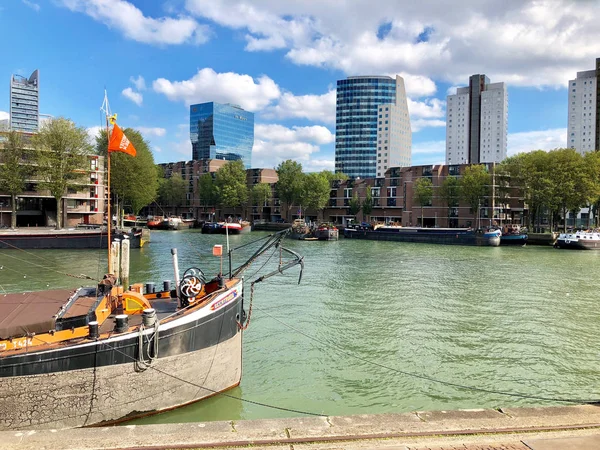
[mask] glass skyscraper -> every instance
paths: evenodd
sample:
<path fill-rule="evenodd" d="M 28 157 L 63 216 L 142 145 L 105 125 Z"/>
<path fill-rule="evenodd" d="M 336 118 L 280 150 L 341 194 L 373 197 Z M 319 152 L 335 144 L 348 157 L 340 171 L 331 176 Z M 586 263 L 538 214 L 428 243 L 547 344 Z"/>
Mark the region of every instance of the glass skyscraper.
<path fill-rule="evenodd" d="M 245 110 L 238 106 L 230 104 L 222 104 L 214 102 L 190 105 L 190 136 L 192 144 L 192 160 L 205 159 L 242 160 L 246 168 L 251 168 L 251 156 L 254 140 L 254 114 Z"/>
<path fill-rule="evenodd" d="M 336 172 L 342 172 L 353 178 L 359 177 L 366 178 L 376 177 L 378 170 L 378 160 L 380 174 L 392 164 L 383 164 L 384 143 L 389 144 L 390 137 L 384 138 L 385 131 L 378 129 L 379 105 L 397 105 L 402 118 L 397 121 L 403 120 L 410 134 L 410 127 L 403 79 L 398 76 L 394 79 L 386 76 L 357 76 L 337 81 L 336 124 L 335 167 Z M 410 137 L 406 136 L 409 140 L 408 149 L 404 149 L 410 159 Z M 385 123 L 381 128 L 387 128 L 386 118 L 391 123 L 391 117 L 382 118 Z M 382 149 L 378 157 L 378 143 L 381 139 Z M 386 149 L 391 145 L 385 145 Z"/>
<path fill-rule="evenodd" d="M 37 133 L 39 129 L 39 71 L 36 69 L 28 79 L 19 75 L 12 75 L 10 87 L 10 128 L 15 131 L 30 133 Z"/>

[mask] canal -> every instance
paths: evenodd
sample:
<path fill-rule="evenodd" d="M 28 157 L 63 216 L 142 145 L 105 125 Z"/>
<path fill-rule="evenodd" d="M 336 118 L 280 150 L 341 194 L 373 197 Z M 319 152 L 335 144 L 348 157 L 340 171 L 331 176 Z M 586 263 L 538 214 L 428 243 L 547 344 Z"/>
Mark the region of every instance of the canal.
<path fill-rule="evenodd" d="M 495 248 L 461 247 L 403 243 L 343 240 L 336 242 L 287 241 L 288 246 L 305 256 L 306 267 L 301 285 L 297 285 L 298 269 L 256 285 L 252 321 L 244 337 L 244 373 L 240 387 L 197 404 L 133 422 L 144 423 L 250 419 L 297 416 L 299 411 L 331 415 L 560 404 L 559 399 L 600 400 L 600 322 L 598 265 L 600 252 L 578 252 L 541 247 Z M 0 293 L 50 288 L 71 287 L 90 283 L 62 275 L 66 273 L 101 277 L 106 267 L 105 251 L 1 250 L 0 255 Z M 131 252 L 132 280 L 161 282 L 173 278 L 170 249 L 178 247 L 180 269 L 196 266 L 213 275 L 218 269 L 218 260 L 210 254 L 213 243 L 224 243 L 224 236 L 204 235 L 194 230 L 177 232 L 153 232 L 151 245 Z M 232 247 L 256 239 L 266 233 L 230 237 Z M 511 397 L 500 392 L 525 395 Z M 255 270 L 246 272 L 250 280 Z"/>

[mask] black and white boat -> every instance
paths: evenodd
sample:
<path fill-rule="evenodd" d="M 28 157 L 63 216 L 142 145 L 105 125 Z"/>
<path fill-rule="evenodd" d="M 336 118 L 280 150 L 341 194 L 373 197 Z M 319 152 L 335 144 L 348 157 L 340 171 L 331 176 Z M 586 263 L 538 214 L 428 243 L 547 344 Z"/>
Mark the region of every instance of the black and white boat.
<path fill-rule="evenodd" d="M 600 233 L 596 231 L 592 232 L 588 231 L 576 231 L 571 233 L 561 233 L 555 242 L 554 247 L 561 249 L 592 250 L 600 250 Z"/>
<path fill-rule="evenodd" d="M 118 285 L 113 275 L 108 275 L 96 286 L 77 289 L 17 293 L 0 295 L 0 430 L 45 429 L 86 426 L 120 421 L 124 419 L 156 413 L 201 400 L 237 386 L 242 378 L 242 333 L 249 322 L 245 308 L 251 306 L 254 284 L 304 262 L 298 254 L 281 246 L 285 231 L 256 240 L 257 250 L 240 267 L 232 268 L 230 262 L 228 275 L 209 278 L 198 268 L 190 268 L 179 278 L 176 249 L 172 250 L 176 285 L 173 290 L 167 281 L 158 293 L 151 285 L 134 284 L 128 289 Z M 275 269 L 250 282 L 250 290 L 244 290 L 243 271 L 269 249 L 279 252 L 281 257 Z M 222 256 L 222 246 L 216 246 L 213 255 Z"/>

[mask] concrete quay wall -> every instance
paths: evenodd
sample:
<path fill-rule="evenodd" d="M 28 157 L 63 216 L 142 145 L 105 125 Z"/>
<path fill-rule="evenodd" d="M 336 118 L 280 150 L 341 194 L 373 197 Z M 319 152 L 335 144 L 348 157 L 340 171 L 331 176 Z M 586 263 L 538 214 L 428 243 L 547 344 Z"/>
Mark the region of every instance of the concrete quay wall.
<path fill-rule="evenodd" d="M 130 425 L 79 429 L 15 431 L 0 432 L 0 449 L 65 449 L 116 449 L 135 448 L 156 449 L 179 448 L 226 448 L 313 449 L 365 449 L 369 448 L 408 449 L 430 448 L 433 441 L 437 448 L 456 448 L 442 446 L 454 442 L 469 448 L 467 443 L 480 442 L 517 442 L 523 444 L 523 438 L 534 442 L 550 438 L 579 439 L 591 439 L 600 444 L 600 405 L 579 405 L 561 407 L 488 409 L 422 412 L 392 414 L 294 418 L 151 425 Z M 546 448 L 529 445 L 522 448 Z"/>

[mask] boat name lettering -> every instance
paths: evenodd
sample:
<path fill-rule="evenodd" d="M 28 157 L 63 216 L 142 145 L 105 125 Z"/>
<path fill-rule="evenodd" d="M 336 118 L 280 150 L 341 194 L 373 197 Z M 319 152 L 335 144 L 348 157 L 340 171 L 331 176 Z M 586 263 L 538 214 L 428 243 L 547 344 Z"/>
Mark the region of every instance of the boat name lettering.
<path fill-rule="evenodd" d="M 211 310 L 215 310 L 218 309 L 224 305 L 228 303 L 237 297 L 237 290 L 235 290 L 229 294 L 225 297 L 215 303 L 211 306 Z"/>
<path fill-rule="evenodd" d="M 33 339 L 31 338 L 22 338 L 20 339 L 14 340 L 12 343 L 12 348 L 21 348 L 29 346 L 33 344 Z M 6 350 L 9 346 L 5 343 L 0 343 L 0 351 L 2 350 Z"/>

